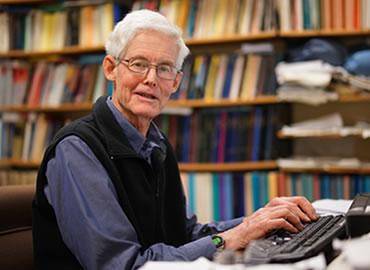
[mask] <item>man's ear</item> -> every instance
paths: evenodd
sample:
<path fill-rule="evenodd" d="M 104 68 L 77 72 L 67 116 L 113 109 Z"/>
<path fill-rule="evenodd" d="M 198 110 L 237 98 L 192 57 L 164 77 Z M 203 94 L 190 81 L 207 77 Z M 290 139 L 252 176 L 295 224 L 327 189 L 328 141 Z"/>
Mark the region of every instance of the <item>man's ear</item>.
<path fill-rule="evenodd" d="M 183 77 L 183 73 L 182 71 L 177 74 L 173 84 L 173 88 L 172 93 L 176 92 L 176 91 L 178 88 L 180 84 Z"/>
<path fill-rule="evenodd" d="M 103 60 L 103 68 L 104 74 L 106 78 L 107 79 L 112 81 L 116 80 L 116 63 L 115 58 L 109 55 L 106 55 Z"/>

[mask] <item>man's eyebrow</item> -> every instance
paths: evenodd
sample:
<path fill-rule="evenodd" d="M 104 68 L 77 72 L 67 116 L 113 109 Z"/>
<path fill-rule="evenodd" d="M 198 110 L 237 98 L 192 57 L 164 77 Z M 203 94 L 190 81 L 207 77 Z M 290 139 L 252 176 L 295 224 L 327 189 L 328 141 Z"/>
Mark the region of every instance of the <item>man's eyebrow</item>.
<path fill-rule="evenodd" d="M 166 64 L 172 66 L 176 67 L 175 66 L 175 64 L 172 60 L 166 59 L 164 59 L 159 61 L 155 64 L 159 65 Z M 137 56 L 128 57 L 124 59 L 129 59 L 138 60 L 136 59 L 144 60 L 148 61 L 150 64 L 150 62 L 146 57 L 139 55 L 135 55 Z"/>
<path fill-rule="evenodd" d="M 165 64 L 173 66 L 174 66 L 176 65 L 172 62 L 174 61 L 168 60 L 162 60 L 164 61 L 159 61 L 158 64 Z"/>
<path fill-rule="evenodd" d="M 128 59 L 132 59 L 137 60 L 135 59 L 145 60 L 149 62 L 149 61 L 146 57 L 138 55 L 136 56 L 128 57 Z"/>

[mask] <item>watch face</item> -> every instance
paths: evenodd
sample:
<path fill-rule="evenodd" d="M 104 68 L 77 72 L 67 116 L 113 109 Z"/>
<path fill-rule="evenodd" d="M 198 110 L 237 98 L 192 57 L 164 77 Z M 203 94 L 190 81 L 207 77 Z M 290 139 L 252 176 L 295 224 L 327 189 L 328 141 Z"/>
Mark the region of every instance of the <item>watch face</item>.
<path fill-rule="evenodd" d="M 212 241 L 213 243 L 216 247 L 217 248 L 223 247 L 224 243 L 224 242 L 223 238 L 217 235 L 213 235 L 215 236 L 212 236 Z"/>

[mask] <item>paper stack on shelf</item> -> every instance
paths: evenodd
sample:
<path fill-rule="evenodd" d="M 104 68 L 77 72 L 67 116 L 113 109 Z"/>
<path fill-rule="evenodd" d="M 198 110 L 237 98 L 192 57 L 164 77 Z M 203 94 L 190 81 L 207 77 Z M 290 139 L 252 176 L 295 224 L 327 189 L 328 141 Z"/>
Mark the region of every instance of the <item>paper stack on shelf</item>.
<path fill-rule="evenodd" d="M 369 163 L 362 162 L 356 158 L 346 158 L 324 157 L 295 157 L 291 158 L 282 158 L 277 160 L 279 168 L 288 169 L 302 168 L 303 169 L 322 169 L 339 168 L 354 169 L 365 168 L 369 167 Z"/>
<path fill-rule="evenodd" d="M 281 130 L 281 135 L 284 136 L 305 137 L 308 136 L 342 136 L 342 137 L 354 135 L 361 136 L 365 139 L 370 137 L 370 124 L 366 122 L 362 121 L 357 122 L 354 126 L 344 126 L 342 116 L 338 113 L 333 113 L 328 115 L 322 116 L 317 118 L 295 123 L 290 126 L 285 125 Z"/>

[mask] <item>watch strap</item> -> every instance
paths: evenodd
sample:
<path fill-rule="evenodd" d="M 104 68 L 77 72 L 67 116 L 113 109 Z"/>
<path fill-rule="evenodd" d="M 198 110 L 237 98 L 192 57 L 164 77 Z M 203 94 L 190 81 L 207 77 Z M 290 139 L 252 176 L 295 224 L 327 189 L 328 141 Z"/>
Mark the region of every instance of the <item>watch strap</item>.
<path fill-rule="evenodd" d="M 215 246 L 217 250 L 221 250 L 224 249 L 225 243 L 224 239 L 219 235 L 212 235 L 212 241 Z"/>

